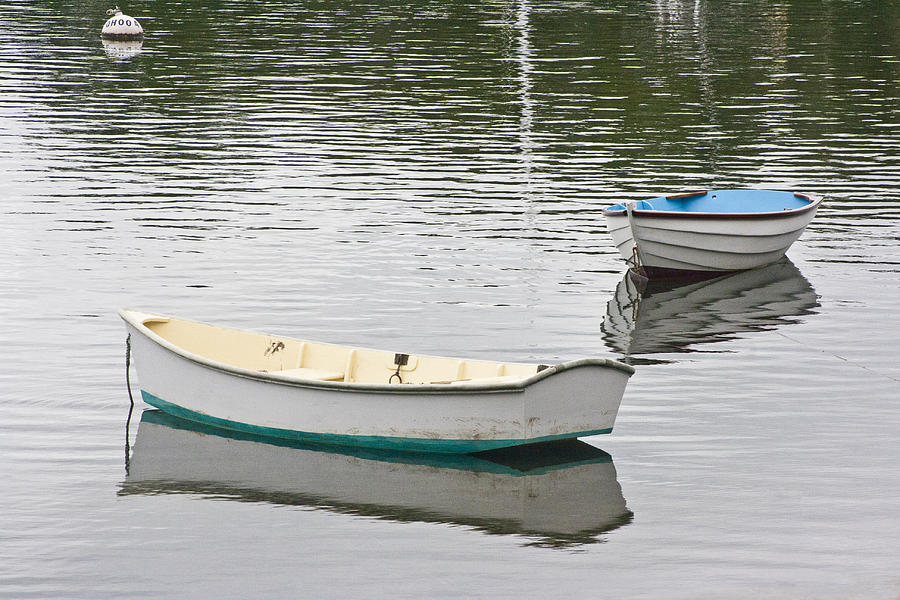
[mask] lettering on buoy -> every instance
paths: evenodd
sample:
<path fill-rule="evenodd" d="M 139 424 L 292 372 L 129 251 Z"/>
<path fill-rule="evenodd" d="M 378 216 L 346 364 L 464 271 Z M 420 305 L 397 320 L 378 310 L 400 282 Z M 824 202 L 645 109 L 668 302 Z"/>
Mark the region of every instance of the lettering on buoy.
<path fill-rule="evenodd" d="M 143 29 L 136 19 L 123 14 L 117 5 L 115 8 L 107 11 L 108 19 L 102 29 L 101 38 L 108 40 L 127 41 L 141 40 L 143 37 Z"/>

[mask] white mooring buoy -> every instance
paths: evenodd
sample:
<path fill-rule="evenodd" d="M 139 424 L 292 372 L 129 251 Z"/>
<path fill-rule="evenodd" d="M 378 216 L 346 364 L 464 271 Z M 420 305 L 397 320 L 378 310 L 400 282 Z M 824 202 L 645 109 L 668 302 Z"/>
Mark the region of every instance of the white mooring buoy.
<path fill-rule="evenodd" d="M 106 12 L 110 17 L 102 28 L 101 37 L 108 40 L 128 41 L 139 40 L 143 39 L 143 29 L 136 19 L 123 14 L 120 9 L 117 7 Z"/>

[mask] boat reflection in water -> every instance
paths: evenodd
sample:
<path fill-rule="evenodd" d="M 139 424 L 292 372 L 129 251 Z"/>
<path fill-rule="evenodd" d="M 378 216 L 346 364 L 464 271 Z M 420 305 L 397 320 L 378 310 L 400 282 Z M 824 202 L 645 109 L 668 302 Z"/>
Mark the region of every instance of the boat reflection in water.
<path fill-rule="evenodd" d="M 701 281 L 647 281 L 629 271 L 618 285 L 613 299 L 609 301 L 602 328 L 605 340 L 616 351 L 628 357 L 631 363 L 663 362 L 634 356 L 663 353 L 694 352 L 693 346 L 733 339 L 746 332 L 767 330 L 798 321 L 797 317 L 813 313 L 819 305 L 817 296 L 811 285 L 788 258 L 767 266 Z"/>
<path fill-rule="evenodd" d="M 400 521 L 424 521 L 467 525 L 486 533 L 524 535 L 531 545 L 562 547 L 600 542 L 599 535 L 630 523 L 633 515 L 626 505 L 610 455 L 582 441 L 568 440 L 457 456 L 295 443 L 223 430 L 186 421 L 155 410 L 146 410 L 141 419 L 121 495 L 172 493 L 185 493 L 236 500 L 317 507 L 335 512 L 372 516 Z"/>

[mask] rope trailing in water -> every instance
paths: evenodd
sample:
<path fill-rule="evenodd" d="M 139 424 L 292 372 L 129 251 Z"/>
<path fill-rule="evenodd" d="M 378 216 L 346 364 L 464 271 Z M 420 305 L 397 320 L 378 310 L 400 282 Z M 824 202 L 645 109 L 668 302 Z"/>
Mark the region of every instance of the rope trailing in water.
<path fill-rule="evenodd" d="M 126 355 L 125 359 L 126 369 L 126 383 L 131 406 L 132 410 L 134 406 L 134 399 L 133 399 L 130 381 L 130 363 L 131 345 L 130 340 L 131 336 L 129 332 L 126 339 Z"/>
<path fill-rule="evenodd" d="M 872 374 L 900 383 L 900 379 L 874 369 L 868 366 L 835 353 L 833 351 L 820 348 L 779 331 L 774 332 L 774 333 L 803 347 L 810 350 L 816 351 L 866 371 Z"/>
<path fill-rule="evenodd" d="M 134 401 L 131 388 L 130 379 L 130 353 L 131 355 L 130 332 L 126 339 L 126 381 L 130 403 L 125 429 L 125 466 L 126 476 L 129 475 L 130 465 L 130 422 L 134 408 Z"/>

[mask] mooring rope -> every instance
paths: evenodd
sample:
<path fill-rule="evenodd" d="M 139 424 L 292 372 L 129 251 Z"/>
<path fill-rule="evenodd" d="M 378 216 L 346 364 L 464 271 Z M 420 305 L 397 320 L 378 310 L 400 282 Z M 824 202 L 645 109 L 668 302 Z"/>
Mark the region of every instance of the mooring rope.
<path fill-rule="evenodd" d="M 631 260 L 626 259 L 626 263 L 631 263 L 632 268 L 641 276 L 646 276 L 643 265 L 641 250 L 638 243 L 637 227 L 633 213 L 637 204 L 633 201 L 629 201 L 625 203 L 626 214 L 633 241 L 632 256 Z"/>
<path fill-rule="evenodd" d="M 134 405 L 130 381 L 130 359 L 131 347 L 130 340 L 131 336 L 129 332 L 126 339 L 126 362 L 125 360 L 126 368 L 126 383 L 128 390 L 129 397 L 131 405 L 131 409 L 133 409 Z"/>
<path fill-rule="evenodd" d="M 130 403 L 125 429 L 125 465 L 126 477 L 129 473 L 130 467 L 130 422 L 134 408 L 134 401 L 131 388 L 130 379 L 130 355 L 131 351 L 130 336 L 130 332 L 126 339 L 126 382 Z"/>
<path fill-rule="evenodd" d="M 829 350 L 825 350 L 779 331 L 775 331 L 776 334 L 809 350 L 816 351 L 836 359 L 870 373 L 887 379 L 896 382 L 900 383 L 900 379 L 872 368 L 853 360 L 847 358 Z"/>

